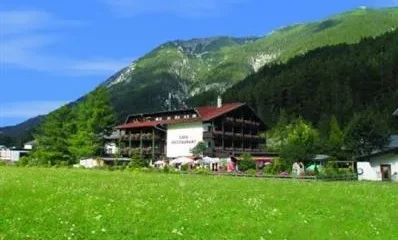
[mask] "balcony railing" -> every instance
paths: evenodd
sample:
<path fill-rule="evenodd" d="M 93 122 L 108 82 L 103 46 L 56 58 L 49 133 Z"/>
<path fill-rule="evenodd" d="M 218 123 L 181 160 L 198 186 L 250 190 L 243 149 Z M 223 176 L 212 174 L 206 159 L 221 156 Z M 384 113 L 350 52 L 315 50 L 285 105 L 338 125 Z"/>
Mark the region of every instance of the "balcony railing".
<path fill-rule="evenodd" d="M 140 134 L 134 134 L 128 135 L 130 134 L 126 134 L 121 136 L 121 140 L 125 140 L 129 141 L 131 139 L 133 141 L 139 141 L 141 139 Z M 143 134 L 142 137 L 143 140 L 152 140 L 152 134 L 150 133 L 146 134 Z M 154 138 L 155 140 L 164 139 L 164 138 L 160 136 L 155 134 Z"/>
<path fill-rule="evenodd" d="M 136 151 L 141 151 L 141 148 L 139 147 L 123 147 L 125 148 L 121 148 L 120 151 L 122 153 L 132 153 Z M 142 150 L 144 152 L 152 152 L 152 147 L 148 146 L 149 147 L 143 147 Z M 161 149 L 158 147 L 154 147 L 155 152 L 159 150 Z"/>
<path fill-rule="evenodd" d="M 256 121 L 246 119 L 242 118 L 235 118 L 231 117 L 227 117 L 223 120 L 225 120 L 225 122 L 230 123 L 239 123 L 239 124 L 243 123 L 248 125 L 259 126 L 260 126 L 260 123 Z"/>
<path fill-rule="evenodd" d="M 230 155 L 235 154 L 250 153 L 254 154 L 265 153 L 264 149 L 258 148 L 248 148 L 234 147 L 236 148 L 229 147 L 225 147 L 224 149 L 221 147 L 214 147 L 214 148 L 210 150 L 208 148 L 208 153 L 212 153 L 216 155 L 226 155 L 224 154 Z"/>

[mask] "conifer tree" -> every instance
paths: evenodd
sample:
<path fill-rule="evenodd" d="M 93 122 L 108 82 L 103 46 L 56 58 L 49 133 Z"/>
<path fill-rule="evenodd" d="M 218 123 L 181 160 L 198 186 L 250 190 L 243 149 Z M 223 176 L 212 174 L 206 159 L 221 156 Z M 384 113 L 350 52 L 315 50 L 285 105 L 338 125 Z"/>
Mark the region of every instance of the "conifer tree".
<path fill-rule="evenodd" d="M 330 121 L 329 126 L 328 134 L 328 138 L 326 142 L 326 149 L 327 153 L 339 159 L 343 158 L 342 148 L 344 143 L 344 134 L 342 130 L 341 130 L 337 120 L 335 116 L 333 115 Z"/>
<path fill-rule="evenodd" d="M 30 157 L 30 160 L 38 164 L 48 164 L 52 165 L 59 161 L 66 162 L 71 162 L 71 156 L 68 147 L 68 137 L 73 134 L 72 111 L 71 107 L 67 106 L 64 106 L 49 115 L 44 122 L 40 127 L 38 133 L 34 137 L 37 142 L 36 146 Z"/>
<path fill-rule="evenodd" d="M 115 122 L 115 114 L 110 102 L 109 95 L 106 88 L 101 86 L 91 93 L 81 102 L 77 105 L 75 117 L 76 133 L 70 137 L 69 144 L 70 142 L 70 150 L 74 157 L 78 159 L 84 157 L 88 157 L 101 154 L 101 151 L 104 146 L 104 136 L 109 135 Z"/>
<path fill-rule="evenodd" d="M 387 119 L 390 117 L 373 111 L 368 110 L 359 114 L 355 114 L 345 130 L 344 141 L 345 147 L 355 156 L 361 156 L 370 154 L 374 151 L 381 150 L 391 142 L 390 133 Z"/>

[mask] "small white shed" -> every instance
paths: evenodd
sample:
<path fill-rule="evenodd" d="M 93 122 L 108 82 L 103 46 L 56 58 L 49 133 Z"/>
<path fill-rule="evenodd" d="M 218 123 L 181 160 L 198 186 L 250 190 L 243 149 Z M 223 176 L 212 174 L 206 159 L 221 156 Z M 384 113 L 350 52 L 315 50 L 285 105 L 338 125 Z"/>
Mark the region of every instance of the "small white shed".
<path fill-rule="evenodd" d="M 361 157 L 357 163 L 358 180 L 384 181 L 398 181 L 398 135 L 392 135 L 391 138 L 391 142 L 389 146 L 385 150 L 376 152 L 368 156 Z"/>
<path fill-rule="evenodd" d="M 22 157 L 28 154 L 29 152 L 30 151 L 22 150 L 17 150 L 5 149 L 1 149 L 0 152 L 0 160 L 15 162 L 19 161 L 21 157 Z"/>
<path fill-rule="evenodd" d="M 358 176 L 358 180 L 362 180 L 385 181 L 398 181 L 398 154 L 394 153 L 388 153 L 379 156 L 373 157 L 368 161 L 364 162 L 358 162 L 357 165 Z"/>

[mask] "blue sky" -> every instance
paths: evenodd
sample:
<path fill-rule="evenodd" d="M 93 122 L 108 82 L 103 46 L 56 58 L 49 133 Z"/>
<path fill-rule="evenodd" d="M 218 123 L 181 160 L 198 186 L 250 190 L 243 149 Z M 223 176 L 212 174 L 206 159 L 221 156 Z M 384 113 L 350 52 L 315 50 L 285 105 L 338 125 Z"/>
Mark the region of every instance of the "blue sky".
<path fill-rule="evenodd" d="M 254 0 L 76 0 L 63 1 L 44 0 L 0 0 L 0 126 L 12 125 L 39 114 L 45 114 L 52 110 L 85 94 L 118 70 L 162 43 L 171 40 L 221 35 L 242 36 L 262 36 L 277 28 L 294 23 L 320 20 L 334 14 L 362 6 L 374 7 L 397 6 L 398 0 L 331 0 L 327 1 L 311 0 L 280 0 L 276 1 Z"/>

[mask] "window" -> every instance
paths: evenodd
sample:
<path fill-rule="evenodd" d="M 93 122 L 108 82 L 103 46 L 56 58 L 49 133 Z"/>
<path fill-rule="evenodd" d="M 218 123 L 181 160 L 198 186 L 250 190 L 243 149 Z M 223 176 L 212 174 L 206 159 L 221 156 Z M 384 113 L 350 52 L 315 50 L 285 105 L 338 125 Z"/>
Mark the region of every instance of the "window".
<path fill-rule="evenodd" d="M 169 116 L 168 115 L 167 120 L 170 120 L 171 118 L 171 116 Z"/>
<path fill-rule="evenodd" d="M 193 113 L 192 118 L 196 118 L 197 116 L 198 115 L 194 114 Z"/>

